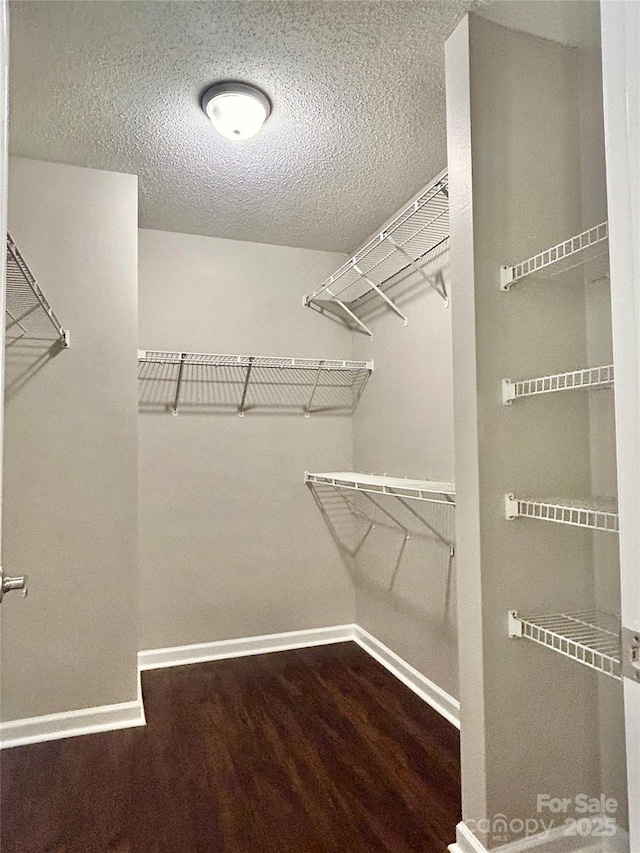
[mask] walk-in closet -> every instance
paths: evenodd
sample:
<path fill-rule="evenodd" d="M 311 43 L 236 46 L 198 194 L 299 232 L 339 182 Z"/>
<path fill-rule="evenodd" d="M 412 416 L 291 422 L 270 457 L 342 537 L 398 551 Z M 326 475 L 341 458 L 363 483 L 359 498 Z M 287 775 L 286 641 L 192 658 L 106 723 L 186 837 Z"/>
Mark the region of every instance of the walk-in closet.
<path fill-rule="evenodd" d="M 570 853 L 640 853 L 640 317 L 638 72 L 640 5 L 636 0 L 353 0 L 166 0 L 3 0 L 3 227 L 6 234 L 2 495 L 0 836 L 3 853 L 437 853 Z"/>

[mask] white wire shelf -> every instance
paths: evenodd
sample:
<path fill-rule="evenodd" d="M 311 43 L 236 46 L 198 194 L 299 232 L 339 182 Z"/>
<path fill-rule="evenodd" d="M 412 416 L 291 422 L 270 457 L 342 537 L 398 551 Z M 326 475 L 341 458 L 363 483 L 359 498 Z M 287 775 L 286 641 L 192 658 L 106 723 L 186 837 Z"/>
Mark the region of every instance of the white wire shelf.
<path fill-rule="evenodd" d="M 69 346 L 69 332 L 63 328 L 14 241 L 7 233 L 6 260 L 6 330 L 8 341 L 21 338 L 59 340 L 63 347 Z"/>
<path fill-rule="evenodd" d="M 621 657 L 621 636 L 620 617 L 601 610 L 590 610 L 521 618 L 516 611 L 509 611 L 509 636 L 528 638 L 588 667 L 620 680 L 622 676 Z"/>
<path fill-rule="evenodd" d="M 351 472 L 341 472 L 315 473 L 305 472 L 305 483 L 328 485 L 339 488 L 375 494 L 382 494 L 455 506 L 455 488 L 453 483 L 390 477 L 377 475 L 368 475 Z"/>
<path fill-rule="evenodd" d="M 374 294 L 385 302 L 407 325 L 408 319 L 384 290 L 384 285 L 401 272 L 415 272 L 439 293 L 447 306 L 448 296 L 442 279 L 426 275 L 422 266 L 428 255 L 449 237 L 449 217 L 448 176 L 446 170 L 435 179 L 389 223 L 314 291 L 303 298 L 303 305 L 322 308 L 332 303 L 338 306 L 350 322 L 372 337 L 372 332 L 357 315 L 360 304 L 367 296 Z"/>
<path fill-rule="evenodd" d="M 297 411 L 309 416 L 315 413 L 353 413 L 374 368 L 373 361 L 298 358 L 141 350 L 138 354 L 139 370 L 139 407 L 149 410 L 169 410 L 176 416 L 180 408 L 189 411 L 234 411 L 242 417 L 247 411 Z"/>
<path fill-rule="evenodd" d="M 600 389 L 613 386 L 614 380 L 614 365 L 606 365 L 562 373 L 515 381 L 508 379 L 503 379 L 502 386 L 503 403 L 507 405 L 520 398 L 576 389 Z"/>
<path fill-rule="evenodd" d="M 528 259 L 513 266 L 502 266 L 500 272 L 500 286 L 503 291 L 508 291 L 516 282 L 539 273 L 552 277 L 576 266 L 590 262 L 598 258 L 603 258 L 602 268 L 595 277 L 607 275 L 608 261 L 608 223 L 604 222 L 555 246 L 548 248 Z"/>
<path fill-rule="evenodd" d="M 570 504 L 563 502 L 543 502 L 527 499 L 517 498 L 512 494 L 505 494 L 505 516 L 509 521 L 521 517 L 615 533 L 619 532 L 619 518 L 615 500 L 584 501 L 574 501 Z"/>

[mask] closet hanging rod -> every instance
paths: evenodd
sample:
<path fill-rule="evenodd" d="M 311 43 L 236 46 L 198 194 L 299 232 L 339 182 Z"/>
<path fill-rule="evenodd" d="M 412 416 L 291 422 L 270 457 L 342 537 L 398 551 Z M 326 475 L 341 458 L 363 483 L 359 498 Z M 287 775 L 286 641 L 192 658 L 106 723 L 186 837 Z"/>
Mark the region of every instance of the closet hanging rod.
<path fill-rule="evenodd" d="M 61 324 L 17 246 L 9 234 L 7 234 L 6 251 L 6 299 L 5 312 L 8 318 L 5 328 L 7 332 L 19 330 L 17 337 L 36 338 L 42 334 L 43 319 L 47 329 L 53 327 L 62 347 L 67 348 L 70 342 L 69 333 Z"/>

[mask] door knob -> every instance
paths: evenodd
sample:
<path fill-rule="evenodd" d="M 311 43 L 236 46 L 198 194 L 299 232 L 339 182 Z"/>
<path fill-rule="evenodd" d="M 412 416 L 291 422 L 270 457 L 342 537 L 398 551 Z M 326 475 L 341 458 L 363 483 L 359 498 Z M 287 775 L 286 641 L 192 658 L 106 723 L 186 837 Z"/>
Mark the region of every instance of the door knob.
<path fill-rule="evenodd" d="M 27 583 L 27 577 L 25 576 L 5 577 L 2 569 L 0 567 L 0 603 L 5 594 L 14 590 L 23 590 L 23 597 L 26 597 L 28 592 Z"/>

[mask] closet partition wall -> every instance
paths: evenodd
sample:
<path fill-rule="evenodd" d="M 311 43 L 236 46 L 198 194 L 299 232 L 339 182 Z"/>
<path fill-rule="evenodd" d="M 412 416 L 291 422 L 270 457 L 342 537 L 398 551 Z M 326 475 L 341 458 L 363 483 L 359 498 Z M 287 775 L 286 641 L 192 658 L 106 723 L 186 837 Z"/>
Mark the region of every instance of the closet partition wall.
<path fill-rule="evenodd" d="M 470 14 L 457 28 L 446 45 L 447 105 L 451 215 L 457 516 L 464 823 L 459 826 L 458 850 L 470 849 L 472 834 L 489 849 L 548 827 L 550 817 L 557 837 L 583 817 L 577 794 L 605 795 L 617 804 L 607 816 L 608 833 L 624 851 L 627 816 L 620 654 L 618 538 L 612 349 L 600 64 L 597 55 L 506 29 Z M 562 815 L 546 811 L 539 798 L 546 795 L 567 801 Z"/>

